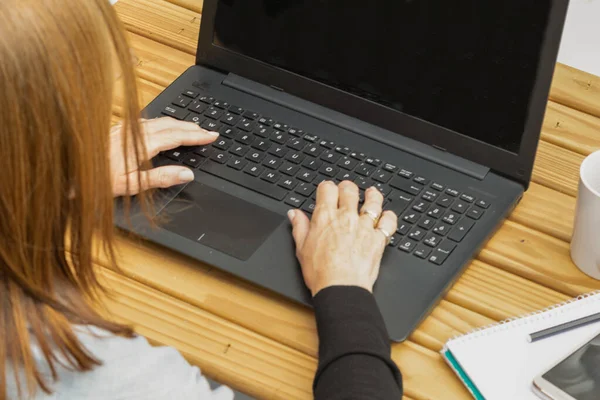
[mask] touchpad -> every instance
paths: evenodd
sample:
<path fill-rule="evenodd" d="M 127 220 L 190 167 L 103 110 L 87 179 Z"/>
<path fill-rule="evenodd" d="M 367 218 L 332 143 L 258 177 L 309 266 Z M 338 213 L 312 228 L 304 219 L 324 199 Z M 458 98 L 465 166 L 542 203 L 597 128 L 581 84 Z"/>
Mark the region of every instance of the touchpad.
<path fill-rule="evenodd" d="M 161 225 L 166 229 L 187 238 L 244 261 L 249 259 L 252 255 L 281 223 L 285 219 L 278 214 L 221 191 L 193 181 L 186 188 L 160 212 Z"/>

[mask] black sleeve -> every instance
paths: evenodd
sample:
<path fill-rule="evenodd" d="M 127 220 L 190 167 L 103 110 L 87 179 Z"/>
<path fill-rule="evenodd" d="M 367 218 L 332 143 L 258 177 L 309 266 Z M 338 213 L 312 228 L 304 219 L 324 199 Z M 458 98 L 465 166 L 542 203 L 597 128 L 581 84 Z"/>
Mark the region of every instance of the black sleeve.
<path fill-rule="evenodd" d="M 360 400 L 364 399 L 375 400 L 400 400 L 402 396 L 402 378 L 399 370 L 391 358 L 391 350 L 389 336 L 379 309 L 372 294 L 363 288 L 348 286 L 334 286 L 322 290 L 313 298 L 319 339 L 319 363 L 313 386 L 315 400 Z"/>

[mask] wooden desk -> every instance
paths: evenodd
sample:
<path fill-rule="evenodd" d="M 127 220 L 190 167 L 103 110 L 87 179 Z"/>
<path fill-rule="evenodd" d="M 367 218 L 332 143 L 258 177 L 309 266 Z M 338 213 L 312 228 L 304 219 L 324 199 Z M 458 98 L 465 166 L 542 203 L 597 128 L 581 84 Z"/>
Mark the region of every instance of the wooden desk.
<path fill-rule="evenodd" d="M 490 323 L 539 309 L 591 290 L 600 289 L 600 282 L 590 279 L 576 269 L 569 258 L 569 243 L 571 235 L 579 166 L 585 156 L 600 146 L 600 79 L 559 64 L 556 73 L 536 162 L 532 185 L 521 203 L 440 304 L 405 343 L 393 345 L 393 357 L 405 375 L 405 399 L 470 399 L 469 395 L 438 354 L 443 343 L 451 337 Z M 132 323 L 138 331 L 155 342 L 174 346 L 208 375 L 260 398 L 271 399 L 311 399 L 311 384 L 317 361 L 317 341 L 312 311 L 247 284 L 216 270 L 154 245 L 120 238 L 122 273 L 118 274 L 105 268 L 100 269 L 116 296 L 108 304 L 114 318 Z M 116 7 L 129 32 L 137 60 L 142 100 L 145 105 L 193 63 L 200 22 L 202 0 L 121 0 Z M 119 95 L 114 110 L 115 120 L 120 114 Z"/>

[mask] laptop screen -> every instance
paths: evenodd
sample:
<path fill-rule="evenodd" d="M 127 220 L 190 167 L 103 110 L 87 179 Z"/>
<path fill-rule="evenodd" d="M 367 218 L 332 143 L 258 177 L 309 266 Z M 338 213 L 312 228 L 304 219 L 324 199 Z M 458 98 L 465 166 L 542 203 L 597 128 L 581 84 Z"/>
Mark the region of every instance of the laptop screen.
<path fill-rule="evenodd" d="M 514 153 L 518 153 L 527 118 L 529 105 L 551 7 L 551 0 L 524 1 L 520 0 L 489 1 L 475 0 L 453 1 L 433 0 L 359 1 L 337 0 L 220 0 L 216 13 L 213 43 L 218 46 L 356 95 L 409 115 Z"/>

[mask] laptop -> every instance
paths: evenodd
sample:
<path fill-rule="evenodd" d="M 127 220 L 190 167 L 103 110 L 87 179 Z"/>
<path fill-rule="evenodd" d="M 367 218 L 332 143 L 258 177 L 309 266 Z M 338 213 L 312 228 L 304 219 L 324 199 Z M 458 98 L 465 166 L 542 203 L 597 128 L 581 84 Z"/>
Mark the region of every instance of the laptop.
<path fill-rule="evenodd" d="M 568 4 L 567 0 L 481 2 L 416 1 L 368 2 L 288 0 L 205 0 L 195 63 L 144 109 L 145 118 L 169 116 L 221 133 L 213 145 L 176 148 L 154 158 L 154 165 L 183 164 L 195 171 L 195 182 L 159 192 L 155 216 L 165 221 L 155 230 L 138 214 L 129 223 L 117 212 L 119 227 L 310 307 L 311 297 L 304 284 L 285 212 L 298 207 L 310 216 L 315 206 L 315 188 L 323 180 L 353 180 L 363 191 L 373 185 L 385 195 L 385 206 L 399 215 L 397 232 L 386 250 L 374 292 L 392 341 L 404 341 L 427 315 L 520 200 L 530 179 Z"/>

